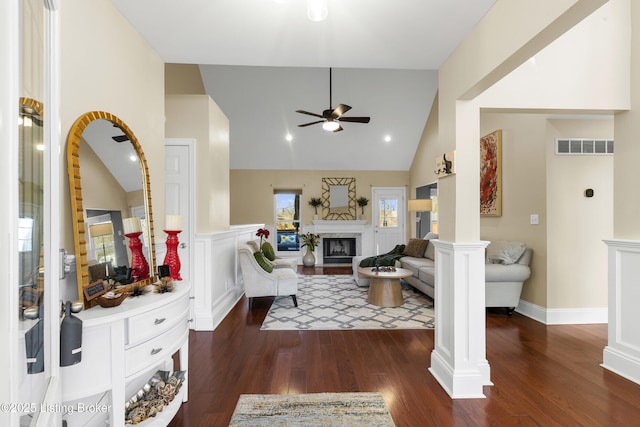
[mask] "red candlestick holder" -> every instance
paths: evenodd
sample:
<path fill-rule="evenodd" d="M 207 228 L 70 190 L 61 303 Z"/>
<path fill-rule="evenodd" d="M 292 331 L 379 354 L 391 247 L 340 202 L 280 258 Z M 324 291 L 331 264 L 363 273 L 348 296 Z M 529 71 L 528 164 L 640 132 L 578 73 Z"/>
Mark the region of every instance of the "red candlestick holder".
<path fill-rule="evenodd" d="M 131 251 L 131 267 L 134 276 L 135 276 L 140 280 L 149 278 L 149 266 L 142 250 L 142 243 L 139 238 L 142 232 L 131 232 L 124 235 L 129 238 L 129 247 Z"/>
<path fill-rule="evenodd" d="M 178 247 L 179 241 L 177 235 L 182 231 L 178 230 L 164 230 L 167 235 L 166 245 L 167 249 L 163 264 L 165 265 L 169 265 L 170 269 L 170 277 L 175 280 L 182 280 L 180 273 L 181 263 L 178 254 Z"/>

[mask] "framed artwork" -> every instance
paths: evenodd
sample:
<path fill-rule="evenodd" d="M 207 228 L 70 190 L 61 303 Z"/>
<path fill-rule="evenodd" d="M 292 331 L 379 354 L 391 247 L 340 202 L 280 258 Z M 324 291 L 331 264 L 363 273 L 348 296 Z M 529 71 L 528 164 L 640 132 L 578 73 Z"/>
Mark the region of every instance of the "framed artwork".
<path fill-rule="evenodd" d="M 501 216 L 502 200 L 502 187 L 501 154 L 502 130 L 497 130 L 480 138 L 480 212 L 481 216 Z"/>
<path fill-rule="evenodd" d="M 322 197 L 323 219 L 328 220 L 352 220 L 356 219 L 356 183 L 355 178 L 322 178 Z"/>

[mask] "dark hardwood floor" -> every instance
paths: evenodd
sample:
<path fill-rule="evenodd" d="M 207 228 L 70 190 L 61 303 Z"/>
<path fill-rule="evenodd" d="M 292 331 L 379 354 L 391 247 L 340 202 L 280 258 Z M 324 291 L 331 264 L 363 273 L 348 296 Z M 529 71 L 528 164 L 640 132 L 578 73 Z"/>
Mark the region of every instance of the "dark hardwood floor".
<path fill-rule="evenodd" d="M 494 386 L 484 388 L 486 399 L 451 400 L 427 369 L 434 344 L 434 332 L 430 330 L 320 331 L 259 331 L 273 298 L 255 298 L 251 310 L 244 296 L 214 332 L 190 332 L 189 401 L 183 405 L 170 426 L 227 426 L 240 394 L 255 393 L 289 394 L 323 392 L 359 392 L 377 391 L 383 394 L 396 426 L 640 426 L 640 386 L 600 367 L 603 349 L 607 342 L 607 325 L 547 326 L 516 313 L 509 317 L 502 309 L 487 312 L 487 354 Z M 299 268 L 303 274 L 350 274 L 351 267 L 321 268 Z"/>

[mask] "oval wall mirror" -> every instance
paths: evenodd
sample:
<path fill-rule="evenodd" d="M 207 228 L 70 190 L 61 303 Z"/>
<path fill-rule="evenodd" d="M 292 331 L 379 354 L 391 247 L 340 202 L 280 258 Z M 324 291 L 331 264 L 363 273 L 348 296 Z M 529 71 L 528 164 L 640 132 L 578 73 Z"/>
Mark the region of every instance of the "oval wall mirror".
<path fill-rule="evenodd" d="M 84 290 L 86 286 L 99 280 L 112 279 L 113 283 L 146 285 L 155 281 L 154 273 L 155 269 L 154 236 L 149 177 L 146 160 L 141 145 L 129 127 L 117 117 L 109 113 L 96 111 L 83 114 L 72 126 L 68 139 L 67 152 L 78 288 L 78 299 L 83 300 L 86 309 L 93 304 L 86 298 Z M 146 273 L 142 269 L 132 265 L 130 238 L 133 231 L 142 244 L 141 249 L 148 266 Z"/>

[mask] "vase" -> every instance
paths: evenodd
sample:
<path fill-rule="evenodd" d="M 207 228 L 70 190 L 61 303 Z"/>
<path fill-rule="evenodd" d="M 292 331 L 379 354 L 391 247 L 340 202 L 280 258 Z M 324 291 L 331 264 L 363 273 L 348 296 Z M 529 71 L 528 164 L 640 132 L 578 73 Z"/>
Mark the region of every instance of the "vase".
<path fill-rule="evenodd" d="M 315 264 L 315 257 L 313 252 L 307 245 L 305 254 L 303 257 L 302 261 L 304 266 L 309 267 L 314 266 Z"/>

